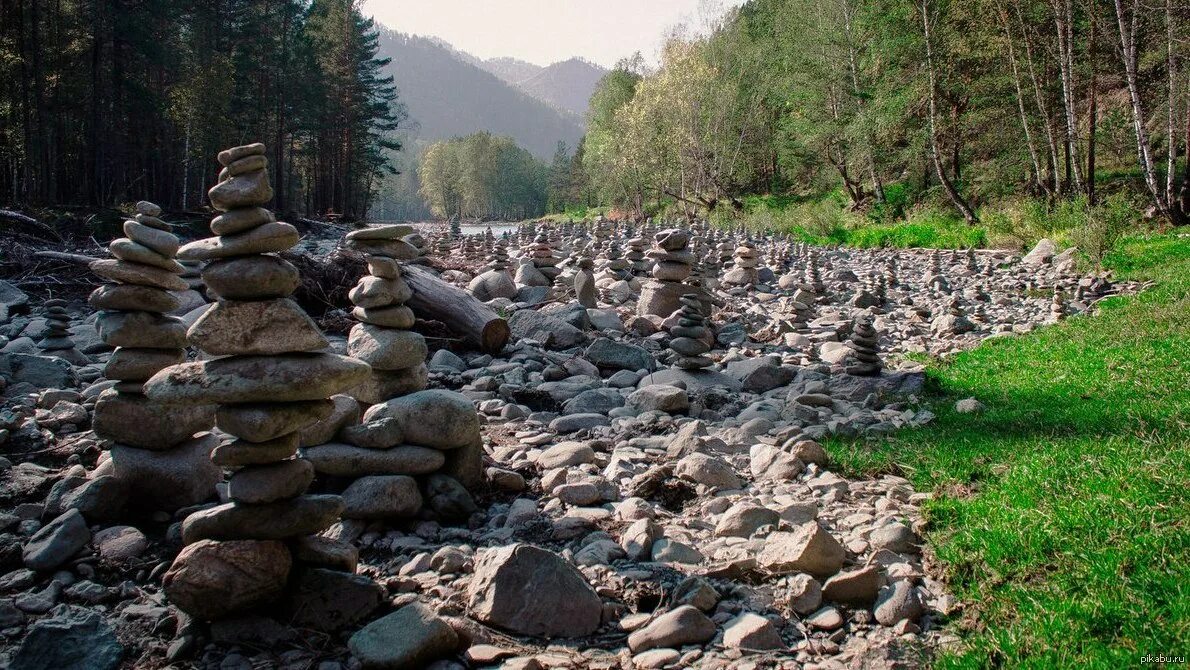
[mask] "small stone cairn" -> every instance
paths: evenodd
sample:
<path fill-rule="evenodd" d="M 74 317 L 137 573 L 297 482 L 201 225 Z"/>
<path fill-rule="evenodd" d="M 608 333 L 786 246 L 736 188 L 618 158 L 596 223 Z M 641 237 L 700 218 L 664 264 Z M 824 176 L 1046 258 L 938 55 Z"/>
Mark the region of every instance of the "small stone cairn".
<path fill-rule="evenodd" d="M 649 271 L 651 264 L 646 255 L 647 239 L 643 237 L 633 237 L 626 243 L 628 248 L 625 257 L 631 265 L 632 274 L 637 277 L 645 276 Z"/>
<path fill-rule="evenodd" d="M 180 319 L 165 314 L 181 306 L 174 292 L 187 290 L 188 284 L 180 276 L 184 269 L 173 259 L 180 242 L 160 216 L 160 207 L 145 201 L 137 203 L 137 214 L 122 225 L 126 237 L 113 240 L 108 248 L 116 258 L 91 262 L 91 271 L 110 282 L 97 288 L 89 297 L 89 305 L 100 312 L 95 324 L 101 341 L 115 348 L 104 368 L 104 375 L 116 384 L 98 397 L 91 426 L 99 437 L 112 441 L 107 459 L 97 468 L 96 476 L 111 475 L 124 485 L 134 503 L 153 509 L 170 511 L 204 501 L 213 493 L 221 472 L 209 460 L 217 440 L 209 433 L 194 437 L 214 423 L 213 406 L 200 404 L 184 407 L 168 407 L 145 397 L 142 385 L 160 370 L 186 361 L 186 326 Z"/>
<path fill-rule="evenodd" d="M 1059 287 L 1055 285 L 1049 309 L 1051 320 L 1055 322 L 1063 320 L 1067 315 L 1067 309 L 1064 295 Z"/>
<path fill-rule="evenodd" d="M 617 241 L 612 240 L 608 245 L 604 253 L 604 260 L 602 268 L 607 277 L 613 280 L 619 280 L 628 278 L 630 274 L 629 270 L 631 266 L 630 261 L 624 257 L 621 247 Z"/>
<path fill-rule="evenodd" d="M 846 373 L 855 376 L 875 376 L 881 374 L 882 364 L 878 355 L 878 334 L 874 327 L 871 316 L 864 314 L 855 321 L 849 344 L 853 350 L 854 362 L 845 369 Z"/>
<path fill-rule="evenodd" d="M 402 268 L 394 258 L 373 254 L 367 258 L 368 271 L 349 293 L 349 298 L 355 306 L 352 315 L 361 322 L 353 327 L 348 335 L 347 354 L 371 366 L 370 379 L 350 393 L 361 402 L 373 404 L 426 388 L 429 373 L 425 362 L 428 350 L 424 337 L 411 330 L 415 320 L 413 312 L 405 303 L 412 295 L 412 290 L 402 277 Z"/>
<path fill-rule="evenodd" d="M 573 279 L 573 284 L 577 301 L 586 308 L 591 309 L 596 308 L 598 304 L 598 293 L 593 272 L 594 264 L 592 259 L 584 253 L 577 259 L 577 270 Z"/>
<path fill-rule="evenodd" d="M 653 280 L 645 283 L 637 306 L 638 314 L 643 315 L 649 314 L 667 318 L 680 308 L 680 298 L 686 293 L 689 287 L 682 283 L 691 275 L 696 258 L 688 249 L 690 236 L 687 231 L 680 229 L 666 229 L 655 234 L 654 247 L 646 255 L 656 263 L 652 270 Z"/>
<path fill-rule="evenodd" d="M 52 299 L 45 302 L 46 312 L 46 330 L 43 338 L 37 342 L 37 347 L 47 355 L 64 359 L 72 363 L 84 365 L 90 363 L 89 359 L 75 348 L 75 344 L 70 336 L 70 330 L 71 318 L 66 309 L 66 301 L 59 299 Z"/>
<path fill-rule="evenodd" d="M 343 517 L 371 520 L 417 517 L 424 509 L 443 521 L 465 521 L 477 508 L 467 489 L 480 486 L 483 480 L 482 461 L 483 455 L 478 416 L 470 400 L 458 393 L 442 390 L 423 390 L 368 407 L 360 424 L 346 427 L 338 434 L 341 441 L 303 448 L 302 454 L 331 484 L 347 482 L 342 494 L 345 507 Z"/>
<path fill-rule="evenodd" d="M 723 277 L 723 283 L 730 286 L 740 286 L 755 285 L 758 280 L 758 267 L 760 263 L 755 243 L 750 240 L 746 240 L 735 249 L 733 259 L 733 266 Z"/>
<path fill-rule="evenodd" d="M 528 254 L 532 261 L 535 268 L 550 281 L 554 280 L 561 271 L 557 268 L 559 260 L 555 255 L 553 245 L 545 229 L 538 233 L 529 249 Z"/>
<path fill-rule="evenodd" d="M 219 300 L 189 328 L 190 343 L 212 358 L 162 369 L 145 384 L 145 393 L 153 401 L 177 404 L 217 404 L 216 425 L 233 439 L 217 447 L 211 456 L 215 464 L 232 470 L 225 490 L 229 502 L 188 515 L 181 524 L 183 549 L 164 576 L 164 593 L 174 604 L 198 619 L 211 620 L 272 603 L 284 593 L 296 566 L 352 572 L 356 562 L 350 547 L 312 536 L 336 522 L 345 505 L 338 495 L 305 495 L 315 473 L 311 462 L 295 457 L 302 429 L 329 416 L 334 405 L 329 396 L 367 381 L 368 365 L 348 357 L 321 352 L 329 342 L 308 315 L 289 297 L 298 286 L 300 275 L 294 266 L 275 255 L 296 245 L 299 233 L 289 224 L 275 221 L 271 212 L 263 207 L 272 197 L 262 143 L 222 151 L 217 158 L 224 167 L 208 198 L 221 213 L 210 225 L 216 236 L 187 244 L 178 253 L 183 259 L 208 261 L 202 278 Z"/>
<path fill-rule="evenodd" d="M 711 332 L 707 325 L 699 294 L 688 293 L 681 296 L 678 323 L 670 329 L 671 340 L 668 347 L 679 356 L 673 364 L 679 368 L 688 370 L 705 369 L 714 363 L 704 355 L 713 348 L 708 342 L 711 338 Z"/>
<path fill-rule="evenodd" d="M 485 271 L 476 276 L 468 285 L 468 290 L 478 299 L 484 302 L 499 298 L 514 299 L 518 290 L 512 276 L 507 272 L 508 262 L 508 254 L 503 244 L 494 245 L 488 257 Z"/>

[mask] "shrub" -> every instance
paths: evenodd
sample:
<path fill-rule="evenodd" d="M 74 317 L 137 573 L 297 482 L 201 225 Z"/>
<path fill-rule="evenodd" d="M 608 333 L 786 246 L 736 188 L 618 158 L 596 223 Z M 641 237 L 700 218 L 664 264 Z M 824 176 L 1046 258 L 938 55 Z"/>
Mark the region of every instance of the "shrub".
<path fill-rule="evenodd" d="M 1105 257 L 1117 246 L 1120 240 L 1135 222 L 1135 206 L 1123 195 L 1113 195 L 1098 205 L 1088 209 L 1081 224 L 1071 232 L 1071 240 L 1088 259 L 1095 264 L 1096 269 L 1101 268 Z"/>

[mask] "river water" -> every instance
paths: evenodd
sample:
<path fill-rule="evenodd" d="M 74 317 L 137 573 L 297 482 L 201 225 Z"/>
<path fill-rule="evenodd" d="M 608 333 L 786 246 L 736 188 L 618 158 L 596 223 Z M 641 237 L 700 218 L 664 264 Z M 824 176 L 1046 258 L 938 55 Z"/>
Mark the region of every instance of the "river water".
<path fill-rule="evenodd" d="M 461 228 L 464 235 L 483 235 L 486 229 L 491 228 L 493 236 L 501 236 L 505 231 L 515 235 L 517 229 L 517 224 L 503 221 L 494 221 L 479 223 L 462 223 Z M 440 222 L 408 222 L 422 233 L 441 231 L 450 228 L 447 224 Z M 390 222 L 372 222 L 376 224 L 388 223 Z"/>

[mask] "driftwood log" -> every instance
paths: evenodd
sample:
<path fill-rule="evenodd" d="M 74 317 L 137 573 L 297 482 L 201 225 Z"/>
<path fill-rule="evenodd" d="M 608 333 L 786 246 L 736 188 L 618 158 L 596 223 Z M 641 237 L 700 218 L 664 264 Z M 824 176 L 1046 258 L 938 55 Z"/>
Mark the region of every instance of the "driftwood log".
<path fill-rule="evenodd" d="M 498 354 L 508 342 L 511 332 L 507 322 L 493 310 L 470 294 L 440 279 L 431 272 L 415 265 L 404 264 L 403 275 L 414 294 L 407 302 L 408 306 L 423 318 L 439 321 L 473 345 L 488 353 Z"/>
<path fill-rule="evenodd" d="M 32 252 L 32 257 L 55 260 L 77 264 L 87 265 L 93 262 L 101 259 L 89 256 L 78 254 L 44 250 Z"/>

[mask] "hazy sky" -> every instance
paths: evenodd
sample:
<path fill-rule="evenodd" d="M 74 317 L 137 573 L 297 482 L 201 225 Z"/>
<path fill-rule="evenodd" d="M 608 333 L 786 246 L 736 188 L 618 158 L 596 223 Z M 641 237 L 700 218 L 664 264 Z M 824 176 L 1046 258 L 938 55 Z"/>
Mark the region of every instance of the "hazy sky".
<path fill-rule="evenodd" d="M 744 0 L 365 0 L 363 10 L 388 27 L 400 32 L 439 37 L 462 50 L 484 59 L 500 56 L 510 56 L 541 65 L 579 56 L 607 67 L 639 50 L 650 63 L 655 63 L 658 51 L 664 37 L 675 24 L 685 23 L 693 27 L 700 25 L 707 12 L 722 13 L 727 7 L 742 5 Z"/>

